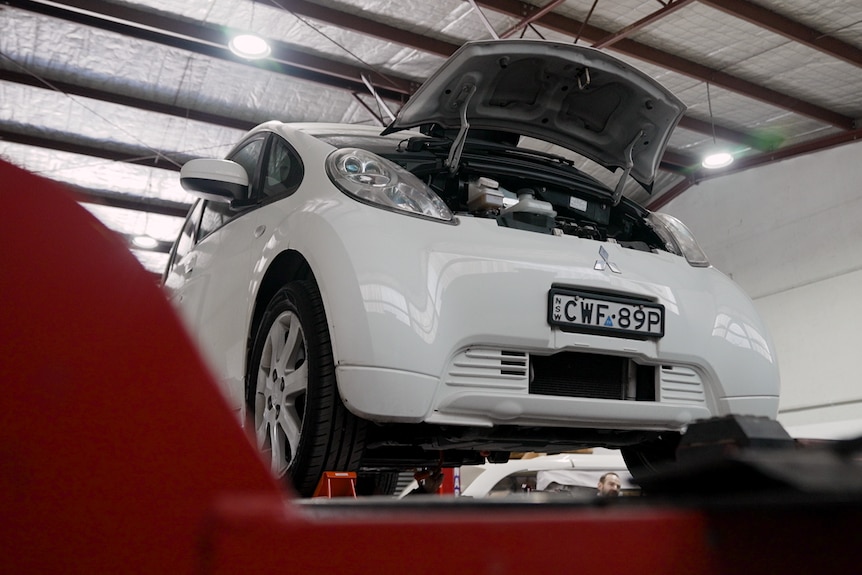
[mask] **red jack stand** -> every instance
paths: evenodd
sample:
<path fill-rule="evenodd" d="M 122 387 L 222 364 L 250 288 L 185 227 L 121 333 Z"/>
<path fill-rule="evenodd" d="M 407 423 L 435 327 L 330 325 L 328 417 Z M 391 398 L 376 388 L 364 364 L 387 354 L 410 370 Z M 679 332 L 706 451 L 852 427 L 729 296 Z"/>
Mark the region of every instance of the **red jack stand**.
<path fill-rule="evenodd" d="M 328 471 L 323 473 L 314 492 L 313 497 L 325 497 L 329 498 L 336 497 L 357 497 L 355 488 L 356 480 L 356 472 L 334 472 Z"/>

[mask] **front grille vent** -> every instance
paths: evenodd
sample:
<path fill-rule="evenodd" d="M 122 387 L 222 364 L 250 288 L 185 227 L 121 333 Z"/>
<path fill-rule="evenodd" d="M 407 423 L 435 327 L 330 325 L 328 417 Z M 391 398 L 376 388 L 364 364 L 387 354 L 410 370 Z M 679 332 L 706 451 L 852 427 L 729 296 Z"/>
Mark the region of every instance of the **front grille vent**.
<path fill-rule="evenodd" d="M 655 397 L 655 368 L 650 366 L 639 366 L 627 358 L 595 354 L 575 353 L 566 352 L 548 356 L 531 356 L 531 378 L 529 389 L 530 394 L 601 399 L 622 400 L 626 399 L 652 401 Z"/>
<path fill-rule="evenodd" d="M 661 401 L 665 403 L 690 404 L 705 404 L 705 396 L 702 378 L 696 371 L 688 367 L 680 366 L 662 366 L 660 387 Z"/>
<path fill-rule="evenodd" d="M 494 388 L 512 390 L 519 389 L 525 390 L 528 370 L 528 357 L 526 353 L 514 351 L 473 348 L 460 353 L 454 360 L 450 367 L 446 380 L 448 386 Z"/>

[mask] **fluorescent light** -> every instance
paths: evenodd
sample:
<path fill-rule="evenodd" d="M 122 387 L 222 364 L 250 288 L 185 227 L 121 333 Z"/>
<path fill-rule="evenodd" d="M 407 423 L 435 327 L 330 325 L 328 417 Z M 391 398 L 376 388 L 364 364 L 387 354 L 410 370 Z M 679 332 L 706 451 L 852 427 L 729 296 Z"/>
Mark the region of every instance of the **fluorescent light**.
<path fill-rule="evenodd" d="M 247 59 L 258 59 L 263 58 L 269 55 L 271 50 L 267 42 L 261 37 L 251 34 L 241 34 L 234 37 L 229 43 L 229 47 L 234 54 Z"/>
<path fill-rule="evenodd" d="M 734 159 L 730 153 L 726 152 L 716 152 L 708 155 L 703 159 L 702 164 L 703 167 L 709 169 L 716 169 L 725 167 L 731 164 Z"/>

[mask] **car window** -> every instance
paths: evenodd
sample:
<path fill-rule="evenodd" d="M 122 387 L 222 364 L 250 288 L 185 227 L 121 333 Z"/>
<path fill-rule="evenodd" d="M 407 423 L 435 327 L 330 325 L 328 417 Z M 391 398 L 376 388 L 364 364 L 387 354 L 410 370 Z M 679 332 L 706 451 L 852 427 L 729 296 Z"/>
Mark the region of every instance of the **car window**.
<path fill-rule="evenodd" d="M 209 201 L 205 201 L 198 236 L 198 242 L 224 225 L 233 218 L 238 215 L 238 212 L 231 209 L 230 204 L 223 202 Z"/>
<path fill-rule="evenodd" d="M 192 248 L 195 242 L 197 225 L 200 218 L 203 207 L 203 201 L 197 201 L 187 216 L 169 260 L 167 268 L 168 272 L 173 268 L 175 264 L 183 258 Z"/>
<path fill-rule="evenodd" d="M 264 148 L 265 141 L 265 137 L 259 137 L 248 142 L 227 158 L 241 165 L 246 170 L 250 187 L 254 190 L 257 179 L 257 167 Z"/>
<path fill-rule="evenodd" d="M 298 154 L 281 138 L 273 137 L 267 157 L 263 187 L 262 199 L 285 196 L 294 191 L 302 180 L 303 170 Z"/>

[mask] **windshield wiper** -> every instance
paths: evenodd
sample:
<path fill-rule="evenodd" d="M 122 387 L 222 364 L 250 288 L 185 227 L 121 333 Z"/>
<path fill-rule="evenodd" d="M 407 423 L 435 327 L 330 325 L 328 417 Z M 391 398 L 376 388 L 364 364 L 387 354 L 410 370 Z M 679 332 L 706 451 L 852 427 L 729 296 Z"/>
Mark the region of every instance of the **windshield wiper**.
<path fill-rule="evenodd" d="M 468 139 L 463 147 L 463 151 L 468 151 L 472 153 L 486 151 L 501 152 L 509 154 L 541 159 L 563 164 L 571 167 L 575 165 L 574 161 L 565 157 L 547 152 L 481 140 L 474 140 Z M 409 140 L 406 147 L 406 151 L 435 150 L 449 150 L 453 145 L 453 141 L 448 138 L 416 137 Z"/>
<path fill-rule="evenodd" d="M 499 151 L 511 154 L 547 160 L 573 167 L 575 164 L 573 160 L 559 155 L 527 148 L 516 147 L 500 144 L 485 142 L 473 142 L 472 145 L 468 142 L 468 147 L 471 151 L 477 148 L 486 148 L 490 150 Z"/>

